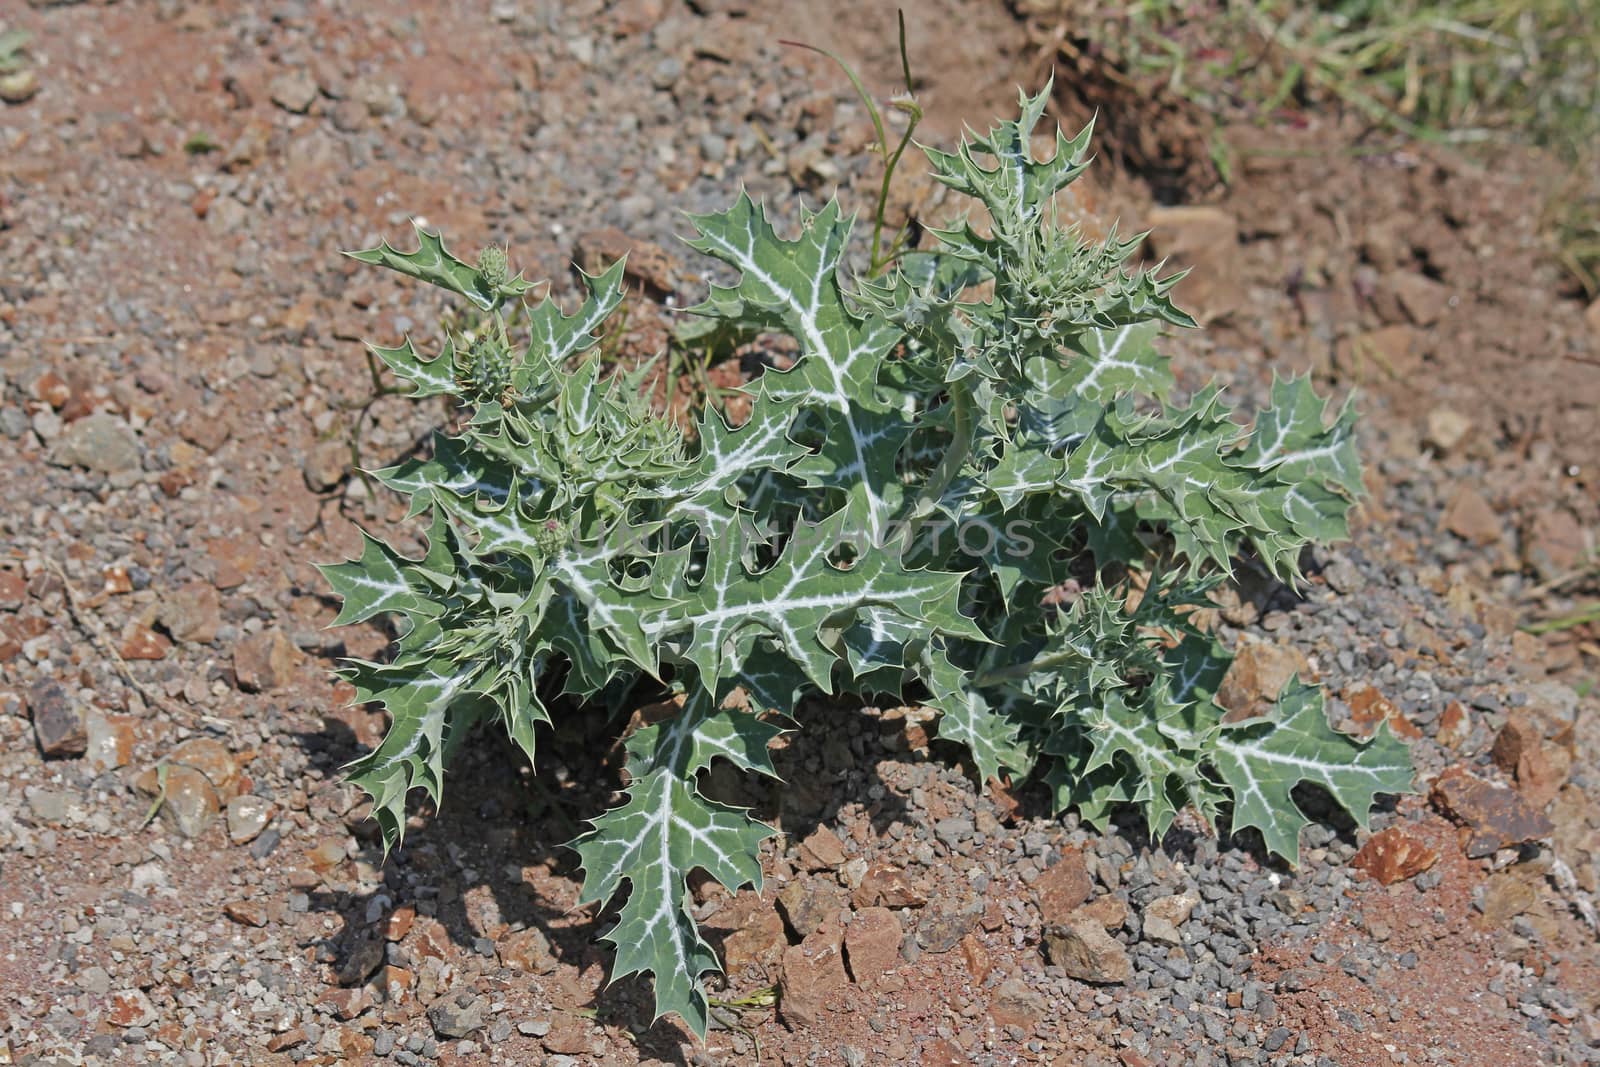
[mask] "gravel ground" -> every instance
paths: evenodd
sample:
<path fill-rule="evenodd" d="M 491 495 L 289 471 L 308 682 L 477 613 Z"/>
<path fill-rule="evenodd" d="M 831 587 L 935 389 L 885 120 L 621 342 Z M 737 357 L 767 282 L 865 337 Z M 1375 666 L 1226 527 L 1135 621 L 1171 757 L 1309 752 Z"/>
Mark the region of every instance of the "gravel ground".
<path fill-rule="evenodd" d="M 1330 171 L 1328 198 L 1372 192 L 1354 237 L 1323 236 L 1305 173 L 1278 170 L 1187 216 L 1156 208 L 1132 179 L 1111 172 L 1085 209 L 1162 220 L 1175 258 L 1215 256 L 1204 226 L 1232 222 L 1222 288 L 1198 293 L 1215 328 L 1181 342 L 1189 385 L 1216 371 L 1246 400 L 1263 400 L 1272 369 L 1312 369 L 1341 388 L 1362 383 L 1374 496 L 1352 542 L 1317 556 L 1304 596 L 1244 576 L 1217 608 L 1217 632 L 1243 650 L 1232 683 L 1247 700 L 1295 669 L 1326 684 L 1336 720 L 1358 730 L 1384 718 L 1414 739 L 1423 792 L 1388 804 L 1360 831 L 1311 796 L 1300 869 L 1192 824 L 1153 844 L 1134 820 L 1103 836 L 1050 814 L 1036 788 L 977 787 L 917 708 L 809 707 L 779 756 L 782 791 L 712 778 L 779 825 L 763 894 L 699 887 L 695 906 L 730 968 L 717 1028 L 703 1045 L 650 1014 L 646 985 L 605 985 L 604 915 L 580 907 L 566 840 L 616 783 L 607 744 L 575 723 L 552 736 L 535 769 L 487 738 L 464 755 L 442 812 L 416 814 L 406 845 L 385 861 L 363 803 L 337 771 L 384 727 L 326 675 L 338 656 L 381 651 L 381 629 L 325 630 L 336 611 L 312 565 L 351 552 L 358 526 L 397 523 L 404 510 L 349 473 L 351 429 L 374 466 L 412 450 L 441 410 L 372 392 L 357 342 L 432 331 L 439 301 L 333 255 L 428 220 L 465 248 L 502 240 L 528 273 L 569 285 L 568 262 L 632 245 L 641 288 L 625 342 L 643 354 L 703 281 L 674 243 L 683 211 L 723 207 L 741 182 L 782 216 L 873 183 L 866 119 L 827 62 L 776 42 L 820 37 L 873 70 L 893 72 L 891 11 L 832 3 L 783 12 L 735 2 L 431 6 L 391 2 L 30 6 L 14 19 L 31 33 L 37 94 L 0 112 L 0 420 L 9 498 L 0 515 L 0 1015 L 11 1063 L 61 1063 L 968 1064 L 1515 1064 L 1600 1062 L 1600 975 L 1592 895 L 1600 886 L 1600 736 L 1580 687 L 1600 657 L 1592 629 L 1536 641 L 1515 627 L 1528 610 L 1569 611 L 1585 587 L 1565 580 L 1595 540 L 1594 376 L 1562 353 L 1600 350 L 1600 324 L 1539 279 L 1532 241 L 1514 242 L 1533 280 L 1511 298 L 1469 264 L 1475 247 L 1518 224 L 1499 194 L 1517 182 L 1445 160 L 1386 201 L 1352 165 Z M 996 4 L 943 2 L 918 10 L 912 40 L 936 137 L 1003 107 L 1015 84 L 1041 82 L 1025 28 Z M 1396 350 L 1420 369 L 1370 382 L 1353 369 L 1337 323 Z M 1416 215 L 1411 251 L 1384 252 L 1361 234 L 1402 208 Z M 936 216 L 939 201 L 914 175 L 900 201 Z M 1502 359 L 1466 366 L 1473 337 L 1495 337 Z M 1284 281 L 1315 251 L 1323 281 Z M 1450 209 L 1460 250 L 1428 235 Z M 1539 389 L 1551 394 L 1544 425 L 1525 412 Z M 1355 309 L 1334 298 L 1347 288 L 1376 295 Z"/>

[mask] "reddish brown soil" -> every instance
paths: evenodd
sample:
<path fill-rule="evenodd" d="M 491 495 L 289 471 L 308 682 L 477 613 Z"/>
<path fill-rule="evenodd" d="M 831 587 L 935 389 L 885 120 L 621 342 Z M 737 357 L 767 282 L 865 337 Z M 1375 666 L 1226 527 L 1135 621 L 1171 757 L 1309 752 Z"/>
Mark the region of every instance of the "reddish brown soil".
<path fill-rule="evenodd" d="M 230 640 L 181 642 L 123 668 L 110 653 L 152 626 L 173 591 L 194 583 L 218 595 L 226 624 L 317 635 L 335 615 L 312 564 L 358 548 L 358 526 L 398 522 L 404 509 L 349 488 L 308 489 L 307 456 L 340 436 L 370 392 L 356 339 L 391 342 L 438 310 L 404 286 L 334 261 L 332 248 L 399 232 L 409 212 L 473 241 L 512 235 L 522 260 L 558 276 L 574 249 L 536 211 L 569 203 L 588 229 L 609 222 L 585 196 L 593 171 L 464 180 L 471 145 L 451 116 L 503 132 L 536 125 L 529 108 L 622 112 L 649 78 L 650 63 L 600 72 L 453 7 L 396 0 L 368 11 L 311 5 L 280 22 L 232 4 L 90 5 L 17 11 L 47 63 L 36 99 L 0 112 L 0 258 L 29 272 L 0 282 L 7 395 L 68 425 L 93 411 L 115 412 L 161 457 L 132 488 L 46 465 L 46 443 L 31 432 L 6 440 L 1 561 L 26 592 L 0 615 L 0 739 L 5 745 L 0 902 L 0 1002 L 8 1056 L 105 1054 L 104 1062 L 369 1063 L 378 1032 L 431 1033 L 426 1008 L 461 991 L 483 995 L 508 1020 L 554 1023 L 471 1051 L 440 1037 L 439 1062 L 539 1063 L 549 1053 L 595 1064 L 756 1062 L 841 1063 L 852 1048 L 869 1064 L 1152 1063 L 1090 985 L 1020 1004 L 993 975 L 1044 984 L 1039 910 L 1025 881 L 1009 872 L 975 893 L 967 872 L 987 860 L 1006 869 L 1009 807 L 936 770 L 919 726 L 872 712 L 862 728 L 891 752 L 831 811 L 829 788 L 855 765 L 841 718 L 787 754 L 790 788 L 769 813 L 790 836 L 768 854 L 766 894 L 701 892 L 713 941 L 750 926 L 770 934 L 757 950 L 789 947 L 771 904 L 787 883 L 829 883 L 800 869 L 795 843 L 820 821 L 869 861 L 908 864 L 912 833 L 959 814 L 996 826 L 986 847 L 921 868 L 916 887 L 938 905 L 977 905 L 961 948 L 905 962 L 876 982 L 843 985 L 809 1026 L 758 1004 L 696 1050 L 672 1022 L 651 1024 L 648 987 L 633 979 L 607 988 L 600 916 L 580 907 L 563 824 L 612 788 L 601 739 L 575 726 L 554 741 L 537 791 L 525 767 L 499 749 L 471 755 L 443 812 L 416 817 L 405 867 L 427 890 L 393 967 L 349 978 L 411 883 L 386 882 L 357 798 L 337 769 L 383 729 L 380 714 L 348 706 L 326 673 L 336 654 L 375 655 L 388 639 L 375 627 L 311 641 L 271 693 L 241 692 Z M 1462 610 L 1440 626 L 1481 622 L 1506 678 L 1574 684 L 1600 670 L 1594 627 L 1504 647 L 1515 619 L 1554 607 L 1524 565 L 1530 523 L 1563 509 L 1592 537 L 1600 522 L 1598 335 L 1537 237 L 1543 160 L 1518 154 L 1492 167 L 1433 149 L 1352 156 L 1352 134 L 1329 117 L 1307 130 L 1231 130 L 1243 167 L 1227 190 L 1195 188 L 1202 167 L 1177 166 L 1191 198 L 1232 218 L 1238 238 L 1195 257 L 1216 281 L 1212 329 L 1184 343 L 1199 375 L 1217 370 L 1246 383 L 1301 369 L 1369 396 L 1376 495 L 1359 542 L 1367 553 L 1420 561 L 1424 585 Z M 1575 1010 L 1549 1019 L 1562 1039 L 1594 1030 L 1600 975 L 1593 936 L 1567 899 L 1541 888 L 1538 940 L 1484 922 L 1473 906 L 1490 862 L 1466 859 L 1454 829 L 1416 803 L 1401 808 L 1409 826 L 1441 852 L 1437 887 L 1351 888 L 1360 906 L 1320 933 L 1334 947 L 1378 941 L 1416 951 L 1419 963 L 1363 981 L 1298 949 L 1264 943 L 1249 972 L 1268 986 L 1299 970 L 1308 986 L 1277 993 L 1278 1019 L 1310 1042 L 1296 1062 L 1533 1065 L 1551 1057 L 1516 1000 L 1484 993 L 1502 971 L 1555 976 Z M 731 106 L 730 82 L 772 90 L 786 75 L 748 66 L 763 44 L 788 36 L 837 47 L 886 89 L 895 65 L 889 7 L 825 2 L 769 14 L 757 5 L 697 4 L 682 115 Z M 1040 85 L 1046 57 L 1000 4 L 945 1 L 917 10 L 930 139 L 1005 109 L 1018 82 Z M 145 818 L 131 779 L 194 734 L 224 738 L 248 777 L 271 785 L 282 844 L 259 860 L 215 825 L 192 842 Z M 37 752 L 21 695 L 44 676 L 89 688 L 101 709 L 130 717 L 132 760 L 101 776 Z M 331 95 L 296 117 L 271 103 L 273 79 L 308 62 L 341 86 L 359 69 L 403 85 L 415 118 L 346 137 L 330 133 Z M 1440 515 L 1461 485 L 1488 498 L 1499 530 L 1452 561 L 1430 554 Z M 373 405 L 369 445 L 388 462 L 438 417 L 389 397 Z M 1594 746 L 1586 738 L 1559 832 L 1594 862 Z M 685 191 L 703 166 L 686 141 L 675 164 L 619 160 L 619 184 Z M 81 974 L 91 964 L 107 969 L 111 992 L 141 990 L 159 1015 L 133 1040 Z M 1411 466 L 1438 408 L 1466 415 L 1473 430 L 1420 482 Z M 1102 214 L 1149 215 L 1154 199 L 1146 177 L 1112 172 L 1089 199 Z M 596 31 L 627 41 L 681 5 L 588 5 Z M 778 977 L 770 958 L 732 967 L 725 998 L 760 993 Z M 526 973 L 509 963 L 524 929 L 542 928 L 552 957 Z M 795 59 L 830 108 L 846 97 L 826 60 Z M 1416 276 L 1442 288 L 1437 316 L 1399 301 Z M 149 589 L 101 591 L 115 565 L 151 573 Z M 220 157 L 186 157 L 182 140 L 203 129 L 225 147 Z M 349 1018 L 314 1006 L 339 990 L 367 991 Z M 39 792 L 67 794 L 84 811 L 51 821 Z M 1145 154 L 1181 157 L 1195 137 L 1179 128 Z M 1023 820 L 1063 846 L 1067 831 L 1028 809 Z M 859 153 L 860 115 L 830 154 Z M 322 1038 L 277 1045 L 315 1018 Z M 728 193 L 757 156 L 725 165 Z M 260 926 L 237 919 L 241 904 L 260 908 Z M 43 565 L 61 560 L 73 594 Z"/>

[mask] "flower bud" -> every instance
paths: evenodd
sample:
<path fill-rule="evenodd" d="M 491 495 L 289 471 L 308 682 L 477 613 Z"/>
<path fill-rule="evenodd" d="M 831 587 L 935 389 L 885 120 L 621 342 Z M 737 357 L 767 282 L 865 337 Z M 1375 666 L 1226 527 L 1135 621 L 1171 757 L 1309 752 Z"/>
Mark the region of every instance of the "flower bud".
<path fill-rule="evenodd" d="M 496 245 L 491 245 L 484 248 L 479 254 L 477 268 L 485 284 L 492 290 L 497 290 L 509 281 L 509 267 L 506 250 Z"/>

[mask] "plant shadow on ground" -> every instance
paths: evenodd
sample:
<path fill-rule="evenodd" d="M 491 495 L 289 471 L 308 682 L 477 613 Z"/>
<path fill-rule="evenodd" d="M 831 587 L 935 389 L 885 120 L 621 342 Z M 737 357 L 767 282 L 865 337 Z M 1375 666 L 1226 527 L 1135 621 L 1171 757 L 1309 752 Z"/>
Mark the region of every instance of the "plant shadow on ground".
<path fill-rule="evenodd" d="M 356 978 L 361 958 L 377 959 L 372 943 L 383 944 L 379 924 L 394 908 L 411 903 L 440 922 L 457 950 L 480 958 L 482 972 L 511 988 L 531 988 L 541 1006 L 590 1016 L 595 1023 L 631 1034 L 641 1057 L 682 1065 L 687 1032 L 670 1018 L 652 1022 L 653 996 L 649 980 L 634 976 L 606 985 L 613 951 L 598 938 L 613 925 L 621 899 L 602 910 L 576 904 L 581 877 L 576 853 L 564 846 L 614 801 L 617 761 L 611 737 L 541 732 L 536 769 L 491 723 L 474 744 L 464 745 L 451 771 L 452 789 L 439 811 L 424 810 L 382 868 L 382 886 L 367 892 L 310 892 L 310 908 L 337 921 L 317 948 L 318 959 L 382 999 L 378 975 Z M 796 841 L 836 819 L 843 805 L 860 803 L 880 835 L 909 814 L 897 791 L 882 782 L 861 750 L 879 746 L 867 728 L 849 729 L 852 718 L 875 728 L 859 708 L 836 702 L 807 701 L 802 715 L 808 729 L 797 731 L 774 759 L 787 782 L 782 785 L 714 766 L 702 779 L 703 791 L 717 799 L 746 806 Z M 332 780 L 364 750 L 347 723 L 329 716 L 322 731 L 295 734 L 312 765 Z M 498 960 L 492 928 L 505 927 L 502 940 L 536 928 L 549 944 L 549 974 L 513 970 Z M 362 857 L 376 864 L 383 854 L 371 821 L 350 827 L 363 843 Z M 720 957 L 728 933 L 711 915 L 699 931 Z M 420 978 L 421 957 L 406 949 L 404 965 Z M 865 738 L 865 743 L 838 748 L 829 738 Z"/>

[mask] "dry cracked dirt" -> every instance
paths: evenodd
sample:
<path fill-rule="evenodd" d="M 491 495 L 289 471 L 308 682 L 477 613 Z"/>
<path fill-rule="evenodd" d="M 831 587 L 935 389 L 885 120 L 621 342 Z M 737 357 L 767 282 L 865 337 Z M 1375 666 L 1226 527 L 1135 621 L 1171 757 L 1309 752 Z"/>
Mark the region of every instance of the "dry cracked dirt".
<path fill-rule="evenodd" d="M 777 757 L 789 785 L 743 796 L 784 832 L 767 850 L 763 892 L 697 888 L 694 908 L 728 967 L 708 1040 L 651 1017 L 647 985 L 606 982 L 605 915 L 579 906 L 569 837 L 618 785 L 608 742 L 572 724 L 548 737 L 535 768 L 490 736 L 463 753 L 442 811 L 416 811 L 405 846 L 385 862 L 365 805 L 338 771 L 385 727 L 329 677 L 339 656 L 380 654 L 390 636 L 378 627 L 328 630 L 336 609 L 312 564 L 348 555 L 362 526 L 398 529 L 404 508 L 350 470 L 412 453 L 443 410 L 375 391 L 360 344 L 437 330 L 440 301 L 337 256 L 426 219 L 464 247 L 508 241 L 517 265 L 569 292 L 572 265 L 633 248 L 635 298 L 618 344 L 646 356 L 704 284 L 677 213 L 722 207 L 742 184 L 788 220 L 834 191 L 865 210 L 876 181 L 869 122 L 835 67 L 782 38 L 836 47 L 885 91 L 897 68 L 891 5 L 728 0 L 33 3 L 3 15 L 31 35 L 28 78 L 6 82 L 0 131 L 0 1061 L 21 1064 L 552 1064 L 1522 1065 L 1600 1063 L 1600 730 L 1589 686 L 1600 671 L 1600 626 L 1518 629 L 1592 604 L 1600 507 L 1600 311 L 1570 291 L 1539 236 L 1537 195 L 1550 161 L 1513 152 L 1494 166 L 1438 149 L 1338 152 L 1358 134 L 1331 115 L 1219 130 L 1242 164 L 1228 187 L 1177 189 L 1121 162 L 1118 122 L 1081 206 L 1090 227 L 1115 217 L 1155 227 L 1151 253 L 1198 269 L 1178 292 L 1208 326 L 1172 342 L 1187 385 L 1214 374 L 1257 403 L 1276 372 L 1309 371 L 1335 392 L 1358 391 L 1371 492 L 1352 541 L 1318 553 L 1301 591 L 1242 579 L 1219 598 L 1214 627 L 1242 652 L 1228 685 L 1250 702 L 1296 671 L 1322 681 L 1339 724 L 1361 731 L 1383 719 L 1414 743 L 1419 793 L 1383 803 L 1368 833 L 1326 813 L 1306 834 L 1298 870 L 1268 859 L 1253 841 L 1178 830 L 1152 844 L 1133 818 L 1104 835 L 1050 814 L 1036 786 L 978 785 L 916 707 L 810 706 Z M 1051 73 L 1050 29 L 983 0 L 913 4 L 910 35 L 933 140 L 988 121 Z M 891 209 L 936 220 L 940 196 L 910 172 Z M 1062 121 L 1086 117 L 1067 76 L 1057 83 Z"/>

